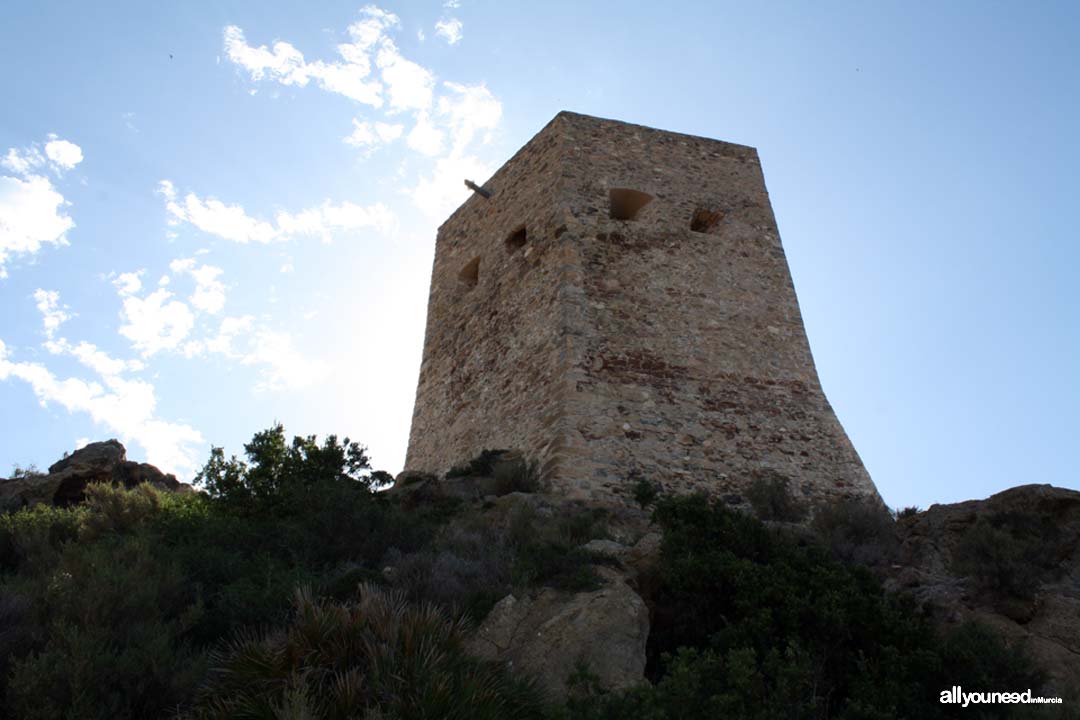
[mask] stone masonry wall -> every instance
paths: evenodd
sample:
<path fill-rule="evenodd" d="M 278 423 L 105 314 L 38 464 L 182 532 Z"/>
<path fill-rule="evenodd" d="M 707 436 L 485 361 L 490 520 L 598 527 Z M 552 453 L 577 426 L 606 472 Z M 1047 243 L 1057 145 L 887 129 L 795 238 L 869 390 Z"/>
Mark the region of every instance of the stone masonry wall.
<path fill-rule="evenodd" d="M 776 472 L 792 480 L 792 489 L 808 501 L 854 495 L 877 497 L 875 488 L 821 390 L 756 153 L 752 148 L 562 112 L 486 183 L 492 198 L 471 197 L 439 230 L 424 353 L 406 468 L 439 472 L 490 447 L 517 448 L 539 461 L 554 490 L 576 498 L 626 499 L 639 476 L 662 482 L 668 490 L 739 494 L 754 478 Z M 645 192 L 652 198 L 631 220 L 611 217 L 612 189 Z M 482 258 L 475 288 L 457 274 L 474 257 Z M 521 246 L 504 242 L 522 225 L 528 235 Z"/>

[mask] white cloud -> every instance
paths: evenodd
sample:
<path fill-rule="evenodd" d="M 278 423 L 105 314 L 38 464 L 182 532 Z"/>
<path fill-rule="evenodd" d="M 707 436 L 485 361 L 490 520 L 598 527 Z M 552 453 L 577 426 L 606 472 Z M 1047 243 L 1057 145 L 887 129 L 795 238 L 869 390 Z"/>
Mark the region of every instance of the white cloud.
<path fill-rule="evenodd" d="M 452 154 L 461 154 L 474 139 L 477 132 L 483 130 L 491 130 L 497 127 L 502 115 L 502 105 L 483 84 L 470 86 L 444 81 L 443 86 L 451 93 L 440 98 L 438 105 L 438 113 L 451 129 L 453 140 Z"/>
<path fill-rule="evenodd" d="M 390 108 L 405 110 L 409 109 L 422 111 L 431 108 L 435 81 L 435 75 L 422 66 L 403 57 L 392 40 L 386 39 L 377 54 L 376 62 L 388 87 Z"/>
<path fill-rule="evenodd" d="M 79 146 L 69 141 L 58 138 L 55 134 L 49 134 L 49 140 L 45 146 L 45 154 L 54 165 L 63 170 L 69 170 L 73 168 L 83 160 L 83 153 Z"/>
<path fill-rule="evenodd" d="M 12 172 L 22 175 L 28 174 L 35 169 L 40 167 L 46 162 L 37 146 L 32 147 L 19 150 L 11 147 L 4 158 L 0 163 L 4 168 Z"/>
<path fill-rule="evenodd" d="M 462 39 L 463 35 L 463 24 L 461 20 L 454 18 L 438 21 L 435 26 L 436 34 L 444 38 L 449 44 L 454 45 Z"/>
<path fill-rule="evenodd" d="M 139 277 L 146 271 L 141 269 L 137 271 L 122 273 L 113 281 L 113 285 L 117 288 L 118 292 L 121 296 L 132 295 L 140 291 L 142 287 L 142 283 Z"/>
<path fill-rule="evenodd" d="M 353 132 L 343 139 L 345 143 L 361 149 L 363 156 L 369 156 L 374 150 L 399 138 L 403 134 L 404 125 L 393 123 L 361 121 L 354 118 L 352 122 L 354 127 Z"/>
<path fill-rule="evenodd" d="M 317 236 L 324 242 L 330 242 L 336 233 L 351 232 L 366 228 L 374 228 L 384 232 L 390 232 L 396 225 L 396 217 L 382 202 L 371 206 L 360 206 L 347 201 L 336 204 L 326 201 L 320 206 L 303 211 L 295 215 L 283 211 L 275 217 L 280 233 L 284 236 Z"/>
<path fill-rule="evenodd" d="M 325 378 L 327 367 L 322 361 L 305 355 L 296 349 L 291 335 L 284 331 L 274 330 L 256 324 L 252 315 L 235 317 L 231 316 L 223 318 L 215 335 L 202 341 L 187 342 L 182 350 L 188 358 L 202 356 L 207 353 L 216 354 L 244 365 L 260 368 L 260 375 L 254 389 L 260 391 L 289 389 L 294 390 L 309 387 Z"/>
<path fill-rule="evenodd" d="M 407 139 L 409 147 L 427 156 L 435 156 L 442 152 L 444 133 L 435 126 L 427 112 L 417 113 L 415 124 Z"/>
<path fill-rule="evenodd" d="M 476 143 L 486 143 L 502 119 L 502 104 L 484 84 L 472 85 L 446 81 L 438 83 L 433 71 L 403 56 L 390 34 L 402 26 L 397 16 L 370 5 L 361 11 L 361 19 L 348 28 L 351 42 L 337 46 L 341 63 L 306 62 L 300 52 L 287 43 L 276 43 L 273 50 L 248 46 L 238 28 L 226 28 L 226 47 L 237 49 L 233 61 L 249 70 L 253 79 L 272 78 L 286 84 L 301 84 L 301 78 L 328 78 L 328 68 L 355 68 L 357 75 L 372 83 L 376 73 L 381 86 L 380 102 L 387 121 L 353 119 L 353 131 L 343 141 L 359 149 L 365 158 L 378 148 L 403 136 L 409 149 L 435 160 L 432 168 L 422 174 L 408 192 L 421 210 L 438 218 L 468 196 L 461 182 L 467 176 L 480 182 L 491 174 L 491 166 L 474 155 Z M 278 215 L 278 229 L 287 234 L 301 234 L 325 237 L 327 230 L 319 224 L 324 218 L 316 208 Z M 436 33 L 452 45 L 463 37 L 463 22 L 447 15 L 436 24 Z M 412 125 L 408 130 L 395 118 L 405 111 L 412 116 Z M 322 89 L 346 94 L 320 79 Z M 443 6 L 453 11 L 460 3 L 450 1 Z M 192 216 L 185 207 L 173 217 Z"/>
<path fill-rule="evenodd" d="M 261 80 L 265 75 L 285 85 L 305 86 L 310 80 L 303 54 L 288 43 L 279 41 L 274 43 L 273 50 L 268 50 L 265 45 L 255 48 L 247 44 L 242 30 L 236 26 L 228 26 L 223 30 L 225 51 L 230 61 L 248 70 L 252 80 Z"/>
<path fill-rule="evenodd" d="M 274 228 L 268 223 L 249 217 L 241 205 L 228 205 L 213 198 L 202 200 L 193 193 L 187 193 L 182 204 L 178 203 L 167 195 L 167 210 L 176 222 L 186 221 L 203 231 L 232 241 L 244 244 L 251 242 L 267 243 L 274 239 L 276 235 Z M 171 192 L 175 193 L 169 181 L 162 181 L 163 189 L 167 182 Z"/>
<path fill-rule="evenodd" d="M 66 233 L 74 227 L 75 223 L 63 210 L 69 204 L 46 177 L 38 175 L 29 175 L 24 179 L 8 176 L 0 176 L 0 278 L 7 277 L 6 263 L 14 256 L 35 254 L 46 244 L 67 245 Z"/>
<path fill-rule="evenodd" d="M 126 442 L 134 439 L 146 452 L 148 460 L 166 472 L 184 473 L 192 471 L 196 466 L 194 446 L 205 443 L 200 432 L 188 425 L 163 421 L 155 416 L 156 400 L 153 385 L 142 380 L 129 380 L 113 375 L 105 378 L 104 385 L 73 377 L 61 380 L 42 364 L 10 361 L 5 344 L 0 340 L 0 380 L 17 379 L 29 384 L 43 407 L 54 402 L 70 412 L 85 412 L 96 422 L 116 432 Z M 98 362 L 93 358 L 87 362 Z"/>
<path fill-rule="evenodd" d="M 48 166 L 58 177 L 73 168 L 83 160 L 82 149 L 74 143 L 60 138 L 55 133 L 48 133 L 43 155 L 38 143 L 20 149 L 10 148 L 0 164 L 6 169 L 20 175 L 27 176 Z"/>
<path fill-rule="evenodd" d="M 66 233 L 76 225 L 63 209 L 70 204 L 53 185 L 51 180 L 41 173 L 47 166 L 59 177 L 84 159 L 80 147 L 50 133 L 43 155 L 37 143 L 22 149 L 11 148 L 0 162 L 0 166 L 15 174 L 0 176 L 0 278 L 7 277 L 6 263 L 12 256 L 36 254 L 45 244 L 67 245 Z"/>
<path fill-rule="evenodd" d="M 205 232 L 240 243 L 283 241 L 293 237 L 304 236 L 318 237 L 325 242 L 331 241 L 336 233 L 353 231 L 370 228 L 386 233 L 398 226 L 396 217 L 385 204 L 378 203 L 368 206 L 361 206 L 348 201 L 334 203 L 328 200 L 319 205 L 293 213 L 284 210 L 277 213 L 274 224 L 250 217 L 239 204 L 228 206 L 216 200 L 203 201 L 192 192 L 187 195 L 184 208 L 169 198 L 169 194 L 162 191 L 166 198 L 167 208 L 175 222 L 187 222 Z M 175 197 L 175 191 L 169 181 L 162 181 L 160 187 L 168 187 Z M 392 134 L 393 129 L 385 128 L 380 132 Z M 183 261 L 194 268 L 194 260 Z M 191 269 L 186 266 L 181 270 Z"/>
<path fill-rule="evenodd" d="M 160 288 L 143 298 L 132 295 L 124 296 L 123 303 L 122 316 L 127 322 L 119 328 L 120 334 L 129 339 L 133 345 L 145 358 L 163 350 L 175 349 L 188 336 L 194 325 L 194 317 L 187 305 L 177 300 L 168 300 L 173 295 L 165 288 Z"/>
<path fill-rule="evenodd" d="M 41 312 L 43 319 L 43 327 L 46 337 L 51 340 L 62 323 L 66 322 L 71 317 L 66 311 L 66 306 L 61 308 L 58 291 L 48 291 L 38 288 L 33 295 L 37 309 Z"/>
<path fill-rule="evenodd" d="M 370 52 L 375 45 L 386 39 L 386 29 L 399 25 L 398 17 L 369 5 L 361 11 L 362 19 L 348 27 L 348 32 L 353 42 L 338 44 L 337 49 L 342 62 L 306 61 L 303 54 L 289 43 L 281 41 L 274 42 L 272 50 L 264 46 L 255 47 L 248 45 L 242 29 L 236 26 L 227 26 L 223 31 L 225 51 L 231 61 L 246 70 L 252 80 L 257 81 L 266 78 L 290 86 L 304 87 L 313 79 L 325 90 L 377 108 L 382 106 L 382 83 L 370 78 L 371 68 Z"/>
<path fill-rule="evenodd" d="M 126 361 L 114 358 L 93 344 L 82 340 L 76 345 L 72 345 L 65 337 L 55 341 L 50 340 L 44 344 L 47 350 L 53 354 L 64 354 L 72 356 L 81 364 L 107 379 L 128 371 L 137 372 L 144 370 L 146 366 L 141 361 L 134 359 Z"/>
<path fill-rule="evenodd" d="M 208 265 L 203 265 L 189 272 L 196 282 L 196 288 L 190 299 L 193 306 L 210 314 L 215 314 L 221 311 L 225 303 L 225 287 L 221 281 L 216 278 L 224 272 L 221 268 Z"/>

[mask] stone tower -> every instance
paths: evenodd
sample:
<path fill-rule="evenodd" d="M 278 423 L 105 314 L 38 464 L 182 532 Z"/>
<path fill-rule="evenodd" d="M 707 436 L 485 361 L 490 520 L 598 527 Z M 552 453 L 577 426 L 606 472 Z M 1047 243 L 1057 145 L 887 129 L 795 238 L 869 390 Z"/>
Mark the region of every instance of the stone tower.
<path fill-rule="evenodd" d="M 536 460 L 550 489 L 576 499 L 627 500 L 638 477 L 661 482 L 668 491 L 740 494 L 754 478 L 782 475 L 804 501 L 878 494 L 820 387 L 755 148 L 563 112 L 527 143 L 484 186 L 490 197 L 474 194 L 438 229 L 425 340 L 406 463 L 407 470 L 440 473 L 488 449 L 513 448 Z"/>

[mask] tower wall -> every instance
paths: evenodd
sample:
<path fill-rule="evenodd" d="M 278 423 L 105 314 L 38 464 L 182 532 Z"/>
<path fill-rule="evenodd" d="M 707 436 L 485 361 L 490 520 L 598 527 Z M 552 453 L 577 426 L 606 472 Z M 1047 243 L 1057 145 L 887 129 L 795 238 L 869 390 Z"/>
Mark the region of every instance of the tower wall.
<path fill-rule="evenodd" d="M 791 489 L 808 500 L 877 493 L 821 390 L 756 152 L 753 148 L 562 112 L 486 183 L 492 198 L 472 197 L 439 229 L 424 354 L 407 463 L 409 469 L 440 472 L 491 447 L 518 448 L 539 461 L 551 488 L 570 496 L 627 499 L 638 477 L 662 482 L 668 490 L 739 494 L 756 478 L 776 473 L 792 480 Z M 630 220 L 613 218 L 638 196 L 626 189 L 652 197 Z M 482 258 L 475 288 L 458 275 L 473 257 Z M 523 224 L 528 234 L 523 245 L 504 242 Z"/>

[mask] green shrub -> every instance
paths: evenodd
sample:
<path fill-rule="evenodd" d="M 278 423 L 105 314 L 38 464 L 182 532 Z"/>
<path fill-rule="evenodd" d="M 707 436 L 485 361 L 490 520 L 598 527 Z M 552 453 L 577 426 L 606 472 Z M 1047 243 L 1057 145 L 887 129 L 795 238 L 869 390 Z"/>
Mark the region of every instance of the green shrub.
<path fill-rule="evenodd" d="M 653 620 L 649 641 L 649 673 L 655 684 L 608 696 L 577 698 L 568 703 L 564 717 L 593 720 L 622 717 L 693 720 L 718 717 L 761 718 L 941 718 L 950 711 L 938 701 L 940 691 L 954 684 L 1007 690 L 1038 687 L 1039 679 L 1025 659 L 989 633 L 962 628 L 941 641 L 928 621 L 907 600 L 884 593 L 876 579 L 863 568 L 834 562 L 824 548 L 801 544 L 750 517 L 699 497 L 663 499 L 653 515 L 664 531 L 659 587 L 652 600 Z M 978 664 L 970 661 L 973 651 L 983 655 Z"/>
<path fill-rule="evenodd" d="M 86 511 L 82 508 L 61 508 L 42 504 L 29 508 L 25 508 L 13 513 L 0 514 L 0 571 L 7 572 L 23 571 L 32 572 L 34 568 L 49 567 L 54 563 L 64 544 L 76 539 Z"/>
<path fill-rule="evenodd" d="M 70 544 L 51 573 L 44 577 L 24 579 L 22 587 L 32 593 L 32 610 L 22 623 L 38 628 L 44 640 L 35 650 L 13 662 L 6 699 L 13 716 L 26 719 L 158 718 L 190 697 L 195 683 L 202 674 L 201 657 L 186 641 L 185 633 L 196 624 L 202 610 L 197 598 L 193 598 L 176 565 L 155 559 L 146 536 L 116 537 L 86 545 Z"/>
<path fill-rule="evenodd" d="M 291 444 L 286 443 L 283 425 L 277 424 L 271 428 L 255 434 L 251 442 L 244 446 L 247 462 L 239 460 L 234 456 L 226 461 L 223 448 L 212 448 L 210 460 L 196 476 L 196 481 L 203 484 L 210 495 L 240 511 L 256 513 L 274 513 L 284 506 L 294 506 L 309 499 L 329 483 L 355 483 L 370 491 L 372 480 L 365 448 L 347 438 L 340 444 L 336 435 L 328 435 L 320 446 L 314 435 L 305 437 L 295 436 Z M 373 482 L 386 479 L 380 474 Z"/>
<path fill-rule="evenodd" d="M 399 718 L 490 719 L 512 717 L 525 719 L 542 717 L 542 706 L 532 686 L 507 674 L 501 667 L 470 658 L 464 651 L 465 626 L 431 604 L 418 605 L 407 602 L 403 595 L 364 585 L 356 603 L 338 604 L 315 600 L 309 592 L 297 591 L 293 621 L 284 629 L 259 635 L 243 634 L 214 656 L 214 665 L 191 717 L 206 720 L 245 717 L 335 719 L 366 717 Z"/>
<path fill-rule="evenodd" d="M 978 588 L 1004 598 L 1031 599 L 1042 580 L 1053 575 L 1058 563 L 1056 548 L 1058 533 L 1057 527 L 1039 522 L 1034 516 L 1016 512 L 1004 512 L 980 517 L 964 534 L 954 551 L 953 564 L 955 570 L 972 578 Z"/>
<path fill-rule="evenodd" d="M 661 484 L 649 481 L 644 478 L 640 478 L 633 484 L 633 496 L 636 502 L 643 508 L 645 508 L 652 504 L 660 495 L 662 491 Z"/>
<path fill-rule="evenodd" d="M 84 541 L 94 539 L 110 533 L 124 534 L 130 533 L 143 524 L 146 519 L 161 510 L 161 493 L 148 483 L 144 482 L 130 490 L 107 483 L 90 483 L 85 490 L 85 511 L 80 529 L 80 539 Z"/>
<path fill-rule="evenodd" d="M 891 564 L 897 556 L 899 549 L 899 538 L 893 518 L 884 506 L 874 500 L 844 499 L 839 501 L 820 504 L 815 510 L 812 527 L 832 553 L 833 557 L 844 562 L 861 564 L 870 567 L 881 568 Z"/>
<path fill-rule="evenodd" d="M 514 586 L 547 586 L 570 592 L 579 592 L 595 590 L 602 586 L 602 581 L 595 569 L 596 564 L 617 564 L 611 557 L 586 550 L 580 545 L 605 535 L 602 526 L 603 512 L 592 509 L 565 510 L 553 518 L 541 518 L 531 506 L 521 505 L 511 516 L 507 532 L 507 541 L 514 555 L 512 581 Z"/>
<path fill-rule="evenodd" d="M 40 471 L 36 465 L 32 463 L 24 467 L 17 464 L 14 465 L 9 479 L 13 480 L 18 479 L 33 479 L 45 477 L 47 473 Z"/>
<path fill-rule="evenodd" d="M 904 519 L 917 516 L 921 509 L 917 506 L 908 506 L 896 512 L 896 519 Z"/>
<path fill-rule="evenodd" d="M 766 471 L 759 474 L 752 482 L 746 492 L 747 497 L 758 519 L 769 521 L 798 522 L 806 517 L 807 511 L 803 504 L 797 501 L 791 492 L 789 479 L 773 471 Z"/>
<path fill-rule="evenodd" d="M 501 463 L 492 467 L 492 475 L 496 482 L 496 494 L 503 495 L 513 492 L 534 493 L 540 490 L 539 467 L 535 461 L 530 463 Z"/>

